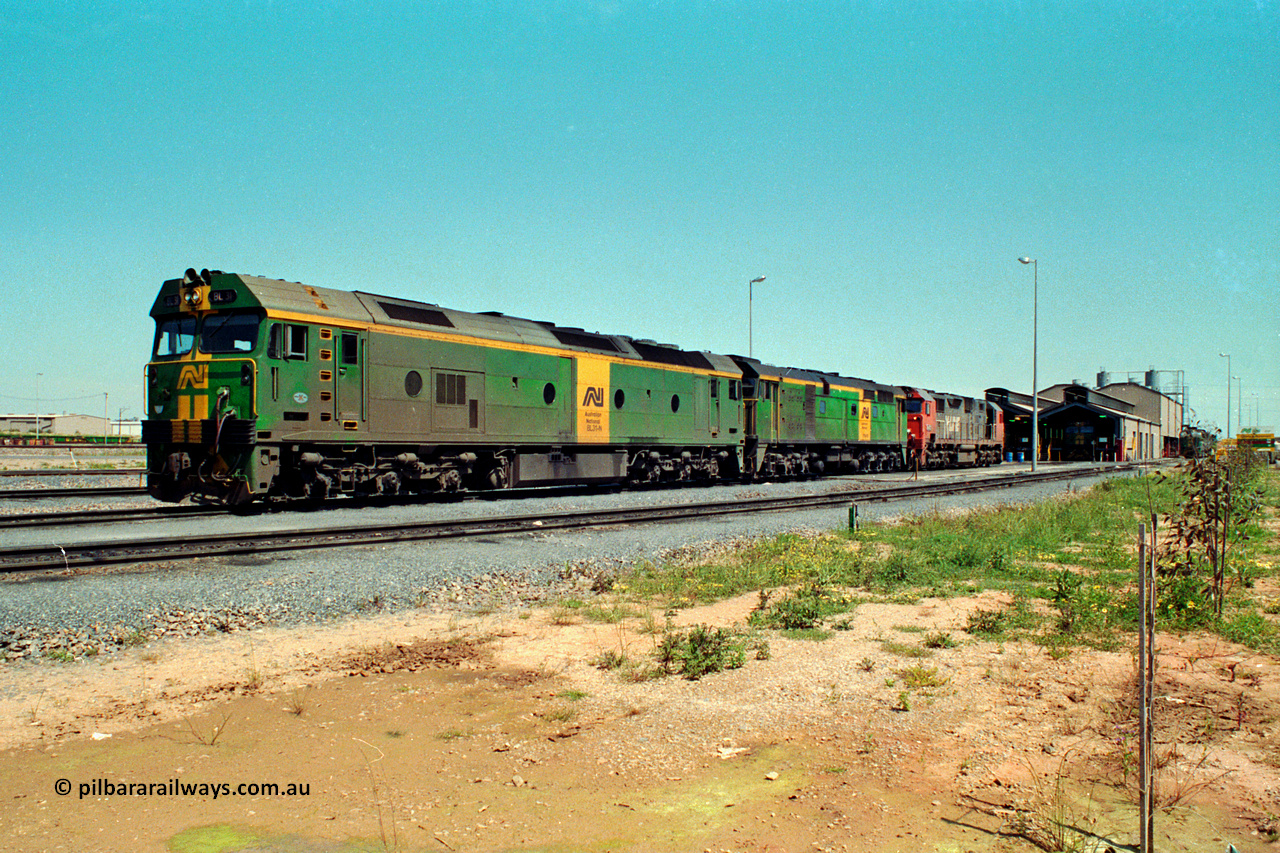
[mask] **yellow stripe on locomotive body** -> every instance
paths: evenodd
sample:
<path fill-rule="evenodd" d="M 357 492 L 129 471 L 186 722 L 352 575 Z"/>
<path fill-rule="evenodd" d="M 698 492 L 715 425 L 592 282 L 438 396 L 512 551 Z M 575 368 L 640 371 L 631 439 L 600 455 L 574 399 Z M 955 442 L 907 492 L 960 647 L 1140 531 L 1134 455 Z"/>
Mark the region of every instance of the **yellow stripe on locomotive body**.
<path fill-rule="evenodd" d="M 373 321 L 355 321 L 344 318 L 340 320 L 311 314 L 267 309 L 266 314 L 268 320 L 323 325 L 337 329 L 368 331 L 403 337 L 513 351 L 529 354 L 568 357 L 577 359 L 586 357 L 612 364 L 642 365 L 649 368 L 675 372 L 727 378 L 739 378 L 740 374 L 725 371 L 711 370 L 664 364 L 658 365 L 638 359 L 614 356 L 535 344 L 523 344 L 462 334 L 441 333 L 390 325 Z"/>
<path fill-rule="evenodd" d="M 577 362 L 576 395 L 577 411 L 577 440 L 581 443 L 608 443 L 610 439 L 610 412 L 608 398 L 611 385 L 610 379 L 611 365 L 609 359 L 578 355 Z"/>
<path fill-rule="evenodd" d="M 177 407 L 177 415 L 176 420 L 200 420 L 210 417 L 208 394 L 197 394 L 195 395 L 184 395 L 176 397 Z"/>

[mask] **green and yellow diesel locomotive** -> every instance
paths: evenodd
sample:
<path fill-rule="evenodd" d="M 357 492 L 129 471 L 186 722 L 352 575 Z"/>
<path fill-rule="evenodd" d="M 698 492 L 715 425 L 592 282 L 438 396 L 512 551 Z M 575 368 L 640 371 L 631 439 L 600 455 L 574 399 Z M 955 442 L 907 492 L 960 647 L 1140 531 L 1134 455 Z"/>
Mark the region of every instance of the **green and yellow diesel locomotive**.
<path fill-rule="evenodd" d="M 188 270 L 183 278 L 165 282 L 150 312 L 157 324 L 152 357 L 146 368 L 147 417 L 143 425 L 150 493 L 159 500 L 201 499 L 234 504 L 265 498 L 324 498 L 340 494 L 386 494 L 580 483 L 632 483 L 795 476 L 841 471 L 893 470 L 904 466 L 907 433 L 903 389 L 831 374 L 776 368 L 752 359 L 710 353 L 491 313 L 466 313 L 416 301 L 222 272 Z"/>

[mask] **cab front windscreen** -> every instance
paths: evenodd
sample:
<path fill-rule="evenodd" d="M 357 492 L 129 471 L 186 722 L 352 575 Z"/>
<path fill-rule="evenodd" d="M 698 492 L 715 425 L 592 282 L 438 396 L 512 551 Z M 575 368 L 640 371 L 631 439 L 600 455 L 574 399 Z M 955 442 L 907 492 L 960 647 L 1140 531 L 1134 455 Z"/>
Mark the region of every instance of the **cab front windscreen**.
<path fill-rule="evenodd" d="M 157 320 L 157 329 L 153 353 L 155 357 L 161 358 L 187 354 L 191 351 L 195 339 L 197 320 L 193 317 L 182 317 L 184 318 Z"/>
<path fill-rule="evenodd" d="M 210 315 L 204 319 L 199 338 L 199 350 L 204 353 L 247 353 L 253 351 L 257 345 L 260 321 L 258 316 L 250 314 Z"/>
<path fill-rule="evenodd" d="M 193 316 L 158 320 L 153 353 L 154 358 L 174 357 L 189 354 L 196 345 L 201 353 L 218 354 L 250 353 L 258 346 L 261 319 L 257 314 L 240 313 L 211 315 L 199 320 Z"/>

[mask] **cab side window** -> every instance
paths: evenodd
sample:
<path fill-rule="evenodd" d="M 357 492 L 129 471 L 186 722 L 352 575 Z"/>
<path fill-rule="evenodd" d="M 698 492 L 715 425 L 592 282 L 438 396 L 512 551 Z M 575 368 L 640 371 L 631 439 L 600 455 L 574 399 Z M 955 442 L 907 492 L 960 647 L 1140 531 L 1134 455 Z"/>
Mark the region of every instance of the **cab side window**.
<path fill-rule="evenodd" d="M 285 357 L 289 359 L 307 359 L 307 337 L 308 327 L 300 325 L 288 325 L 286 338 L 287 342 Z"/>
<path fill-rule="evenodd" d="M 298 359 L 305 360 L 307 356 L 307 327 L 303 325 L 273 323 L 269 330 L 267 356 L 273 359 Z"/>

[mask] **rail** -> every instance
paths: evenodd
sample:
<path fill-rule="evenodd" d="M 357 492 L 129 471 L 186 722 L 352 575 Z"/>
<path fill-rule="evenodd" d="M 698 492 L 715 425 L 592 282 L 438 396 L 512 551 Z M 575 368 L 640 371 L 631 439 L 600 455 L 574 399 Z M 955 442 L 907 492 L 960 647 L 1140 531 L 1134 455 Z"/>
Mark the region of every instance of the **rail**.
<path fill-rule="evenodd" d="M 0 477 L 12 477 L 35 478 L 49 476 L 99 476 L 122 475 L 146 475 L 146 468 L 134 467 L 133 468 L 51 469 L 12 469 L 0 470 Z"/>
<path fill-rule="evenodd" d="M 0 499 L 19 500 L 77 498 L 95 499 L 103 497 L 140 496 L 148 494 L 146 487 L 89 487 L 85 488 L 6 489 L 0 489 Z"/>

